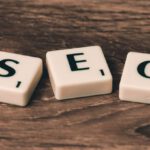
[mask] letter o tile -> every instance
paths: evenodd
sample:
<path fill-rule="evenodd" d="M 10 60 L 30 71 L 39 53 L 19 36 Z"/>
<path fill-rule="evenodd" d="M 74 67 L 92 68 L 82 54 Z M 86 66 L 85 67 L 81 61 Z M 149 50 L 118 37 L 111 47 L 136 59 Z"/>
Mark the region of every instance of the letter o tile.
<path fill-rule="evenodd" d="M 133 52 L 129 52 L 126 59 L 125 65 L 123 71 L 122 77 L 120 82 L 119 95 L 120 100 L 129 101 L 133 102 L 146 103 L 150 104 L 150 54 Z"/>

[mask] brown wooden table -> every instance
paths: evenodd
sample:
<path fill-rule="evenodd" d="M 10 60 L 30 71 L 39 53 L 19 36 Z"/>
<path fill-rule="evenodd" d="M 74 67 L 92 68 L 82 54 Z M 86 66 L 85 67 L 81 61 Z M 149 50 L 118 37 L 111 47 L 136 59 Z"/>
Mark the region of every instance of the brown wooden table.
<path fill-rule="evenodd" d="M 145 52 L 150 53 L 150 0 L 25 0 L 0 0 L 0 50 L 33 56 L 40 57 L 44 60 L 44 73 L 42 79 L 34 93 L 28 106 L 24 108 L 0 103 L 0 150 L 28 150 L 64 149 L 73 150 L 85 149 L 120 150 L 146 150 L 150 149 L 150 105 L 125 102 L 120 102 L 118 96 L 118 87 L 126 56 L 129 51 Z M 47 51 L 61 49 L 89 46 L 101 45 L 105 54 L 107 60 L 114 78 L 114 89 L 113 93 L 109 95 L 88 97 L 61 101 L 56 101 L 53 94 L 49 80 L 45 63 L 45 55 Z"/>

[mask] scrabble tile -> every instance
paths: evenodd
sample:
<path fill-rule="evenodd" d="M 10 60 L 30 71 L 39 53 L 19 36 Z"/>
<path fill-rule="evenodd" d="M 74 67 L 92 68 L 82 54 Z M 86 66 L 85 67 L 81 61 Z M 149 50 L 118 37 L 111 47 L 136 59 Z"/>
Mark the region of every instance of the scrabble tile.
<path fill-rule="evenodd" d="M 119 96 L 121 100 L 144 103 L 150 103 L 150 54 L 138 53 L 134 52 L 130 52 L 127 57 L 120 84 Z"/>
<path fill-rule="evenodd" d="M 0 102 L 2 102 L 16 105 L 20 106 L 24 106 L 27 105 L 28 102 L 32 94 L 32 93 L 36 86 L 42 74 L 42 60 L 38 58 L 32 57 L 16 54 L 4 52 L 0 52 Z"/>
<path fill-rule="evenodd" d="M 80 97 L 96 95 L 103 94 L 107 94 L 112 92 L 112 76 L 109 69 L 105 59 L 102 51 L 100 47 L 96 46 L 91 46 L 93 47 L 89 47 L 70 49 L 55 51 L 48 52 L 46 56 L 47 58 L 47 62 L 48 70 L 53 89 L 56 99 L 60 100 L 65 99 Z"/>

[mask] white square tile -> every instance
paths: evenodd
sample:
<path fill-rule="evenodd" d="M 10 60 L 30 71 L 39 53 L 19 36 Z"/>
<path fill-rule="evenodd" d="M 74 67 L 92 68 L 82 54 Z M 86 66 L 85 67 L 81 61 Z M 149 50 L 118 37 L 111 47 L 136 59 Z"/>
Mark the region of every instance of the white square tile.
<path fill-rule="evenodd" d="M 36 86 L 42 74 L 42 60 L 39 58 L 10 53 L 4 52 L 0 52 L 0 102 L 3 102 L 20 106 L 24 106 L 27 105 L 28 102 L 30 97 L 31 97 L 32 93 Z"/>
<path fill-rule="evenodd" d="M 127 57 L 123 72 L 123 73 L 120 84 L 119 95 L 120 99 L 123 100 L 136 102 L 145 103 L 150 103 L 150 54 L 138 53 L 134 52 L 130 52 Z"/>
<path fill-rule="evenodd" d="M 112 76 L 109 69 L 102 51 L 100 47 L 98 46 L 94 46 L 90 47 L 86 47 L 80 48 L 70 49 L 55 51 L 51 51 L 47 53 L 47 62 L 48 70 L 53 89 L 55 96 L 58 100 L 71 98 L 89 96 L 103 94 L 111 93 L 112 91 Z"/>

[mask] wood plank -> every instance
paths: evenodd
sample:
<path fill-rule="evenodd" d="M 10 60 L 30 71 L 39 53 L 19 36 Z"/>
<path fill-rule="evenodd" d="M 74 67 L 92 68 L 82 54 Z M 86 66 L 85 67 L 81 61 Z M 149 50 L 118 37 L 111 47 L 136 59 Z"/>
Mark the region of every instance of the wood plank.
<path fill-rule="evenodd" d="M 0 0 L 0 47 L 1 51 L 5 51 L 29 55 L 43 58 L 44 64 L 44 73 L 42 79 L 35 92 L 30 103 L 27 107 L 23 108 L 0 103 L 0 149 L 7 150 L 13 149 L 14 150 L 27 149 L 31 150 L 56 149 L 61 150 L 66 149 L 70 150 L 85 149 L 126 150 L 149 149 L 150 143 L 150 106 L 142 104 L 125 102 L 120 102 L 118 96 L 118 86 L 127 53 L 130 51 L 145 52 L 149 53 L 150 43 L 150 1 L 148 0 L 92 0 L 94 1 L 86 0 L 23 0 L 19 1 L 15 0 Z M 95 45 L 101 45 L 104 51 L 107 60 L 114 78 L 114 89 L 113 93 L 109 95 L 88 97 L 68 100 L 58 101 L 55 100 L 48 77 L 45 61 L 45 55 L 47 51 L 54 50 L 87 46 L 92 46 Z"/>

